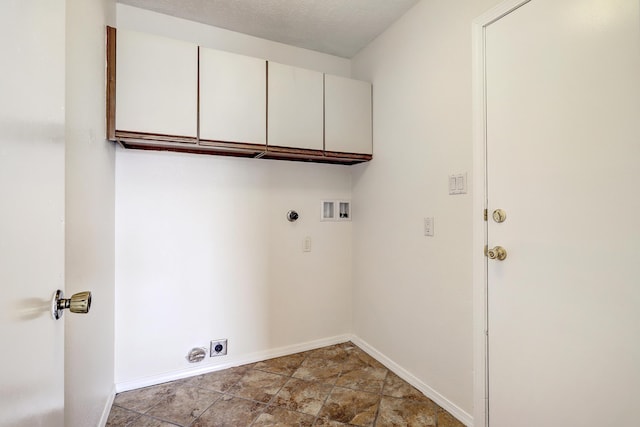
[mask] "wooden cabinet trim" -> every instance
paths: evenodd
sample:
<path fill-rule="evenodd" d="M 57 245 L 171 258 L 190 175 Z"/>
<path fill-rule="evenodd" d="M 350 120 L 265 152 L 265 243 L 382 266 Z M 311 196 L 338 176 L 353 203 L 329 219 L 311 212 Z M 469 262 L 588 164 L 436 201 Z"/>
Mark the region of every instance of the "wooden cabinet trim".
<path fill-rule="evenodd" d="M 116 137 L 115 134 L 116 125 L 115 121 L 116 105 L 116 44 L 117 39 L 116 34 L 117 29 L 107 26 L 106 33 L 106 76 L 107 80 L 106 87 L 106 119 L 107 139 L 114 141 Z"/>
<path fill-rule="evenodd" d="M 175 136 L 116 131 L 115 140 L 123 147 L 129 149 L 135 149 L 191 153 L 240 157 L 311 162 L 350 165 L 370 161 L 373 156 L 347 153 L 329 153 L 318 150 L 294 149 L 279 147 L 266 147 L 262 145 L 224 142 L 220 141 L 198 141 L 193 138 L 177 137 Z"/>
<path fill-rule="evenodd" d="M 174 142 L 180 144 L 197 144 L 198 142 L 197 138 L 172 135 L 155 134 L 139 132 L 121 131 L 116 129 L 115 134 L 115 140 L 120 141 L 132 141 L 136 140 L 145 141 L 153 141 L 158 143 L 163 142 L 169 143 Z"/>

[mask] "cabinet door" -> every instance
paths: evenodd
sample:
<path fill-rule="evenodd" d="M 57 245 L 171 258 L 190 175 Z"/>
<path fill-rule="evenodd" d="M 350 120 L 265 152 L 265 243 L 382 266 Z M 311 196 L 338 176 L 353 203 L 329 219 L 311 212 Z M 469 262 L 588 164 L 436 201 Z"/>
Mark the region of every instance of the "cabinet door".
<path fill-rule="evenodd" d="M 323 74 L 318 72 L 270 62 L 268 66 L 268 145 L 281 147 L 323 150 Z"/>
<path fill-rule="evenodd" d="M 118 29 L 116 49 L 116 131 L 141 132 L 154 134 L 197 137 L 197 45 L 150 35 Z"/>
<path fill-rule="evenodd" d="M 238 142 L 266 145 L 266 61 L 259 59 L 201 47 L 200 52 L 200 138 L 215 141 Z"/>
<path fill-rule="evenodd" d="M 372 96 L 370 83 L 331 75 L 325 75 L 325 151 L 366 154 L 372 154 Z"/>

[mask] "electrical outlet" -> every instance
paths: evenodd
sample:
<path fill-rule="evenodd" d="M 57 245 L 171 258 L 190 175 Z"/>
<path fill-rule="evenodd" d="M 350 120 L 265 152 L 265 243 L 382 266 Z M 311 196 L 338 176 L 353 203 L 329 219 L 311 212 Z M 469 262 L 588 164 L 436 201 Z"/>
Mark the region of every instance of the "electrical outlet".
<path fill-rule="evenodd" d="M 424 235 L 426 236 L 430 236 L 430 237 L 434 236 L 434 218 L 432 217 L 427 217 L 425 218 L 424 219 Z"/>
<path fill-rule="evenodd" d="M 210 357 L 222 356 L 227 354 L 227 339 L 220 339 L 218 340 L 212 340 L 210 344 Z"/>

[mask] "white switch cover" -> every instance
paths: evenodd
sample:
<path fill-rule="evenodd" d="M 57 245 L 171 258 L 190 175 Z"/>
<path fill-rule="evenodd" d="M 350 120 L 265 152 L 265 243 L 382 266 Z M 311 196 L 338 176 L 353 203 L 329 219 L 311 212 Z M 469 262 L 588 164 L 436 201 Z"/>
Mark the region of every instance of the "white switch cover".
<path fill-rule="evenodd" d="M 428 218 L 424 218 L 424 235 L 427 236 L 433 237 L 434 235 L 434 218 L 432 217 L 426 217 Z"/>
<path fill-rule="evenodd" d="M 454 175 L 450 175 L 449 178 L 449 194 L 457 194 L 455 193 L 456 189 L 456 176 Z"/>
<path fill-rule="evenodd" d="M 308 236 L 304 238 L 303 245 L 303 252 L 311 252 L 311 237 Z"/>
<path fill-rule="evenodd" d="M 460 174 L 449 175 L 449 194 L 452 195 L 467 194 L 467 173 L 462 173 Z"/>

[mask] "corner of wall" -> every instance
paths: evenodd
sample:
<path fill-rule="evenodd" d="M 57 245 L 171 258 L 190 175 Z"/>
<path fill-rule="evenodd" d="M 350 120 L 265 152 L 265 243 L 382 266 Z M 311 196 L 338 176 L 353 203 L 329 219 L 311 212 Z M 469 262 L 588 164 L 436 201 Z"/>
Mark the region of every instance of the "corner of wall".
<path fill-rule="evenodd" d="M 91 291 L 93 301 L 90 313 L 83 315 L 67 315 L 65 322 L 65 425 L 99 425 L 104 422 L 114 396 L 114 352 L 115 338 L 114 309 L 115 289 L 114 285 L 115 263 L 115 152 L 113 144 L 105 140 L 105 26 L 115 17 L 115 0 L 66 0 L 66 62 L 65 119 L 66 136 L 65 147 L 65 291 L 67 295 L 86 290 Z"/>

